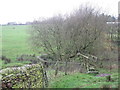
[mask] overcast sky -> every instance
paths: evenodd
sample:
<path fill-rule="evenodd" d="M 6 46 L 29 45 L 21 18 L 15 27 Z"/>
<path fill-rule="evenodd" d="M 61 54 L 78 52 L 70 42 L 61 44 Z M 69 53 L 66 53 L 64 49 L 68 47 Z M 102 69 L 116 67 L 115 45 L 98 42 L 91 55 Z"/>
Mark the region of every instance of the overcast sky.
<path fill-rule="evenodd" d="M 58 13 L 64 14 L 67 13 L 71 12 L 72 10 L 77 8 L 82 4 L 88 3 L 93 6 L 96 7 L 98 7 L 106 13 L 117 16 L 118 14 L 118 1 L 120 0 L 0 0 L 0 24 L 4 24 L 8 22 L 18 22 L 25 23 L 27 21 L 31 21 L 40 17 L 50 17 L 57 14 Z"/>

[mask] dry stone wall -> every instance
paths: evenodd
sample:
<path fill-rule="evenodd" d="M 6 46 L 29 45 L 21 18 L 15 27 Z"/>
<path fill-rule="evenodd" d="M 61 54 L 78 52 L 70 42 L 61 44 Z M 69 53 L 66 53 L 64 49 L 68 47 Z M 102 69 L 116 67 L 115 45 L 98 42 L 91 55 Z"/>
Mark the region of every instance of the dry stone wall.
<path fill-rule="evenodd" d="M 43 66 L 40 64 L 30 64 L 32 65 L 27 65 L 20 67 L 16 67 L 8 68 L 1 70 L 0 71 L 0 75 L 2 75 L 1 79 L 0 77 L 2 83 L 0 84 L 2 84 L 2 88 L 41 88 L 45 87 L 44 80 L 43 81 L 44 77 L 43 79 L 44 75 L 42 74 L 44 74 L 43 70 Z"/>

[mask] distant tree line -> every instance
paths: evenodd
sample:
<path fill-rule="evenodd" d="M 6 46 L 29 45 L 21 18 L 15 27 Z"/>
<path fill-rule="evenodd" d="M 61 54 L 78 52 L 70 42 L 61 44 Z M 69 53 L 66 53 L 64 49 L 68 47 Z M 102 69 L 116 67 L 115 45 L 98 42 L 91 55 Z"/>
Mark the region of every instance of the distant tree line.
<path fill-rule="evenodd" d="M 21 23 L 13 22 L 9 22 L 6 24 L 2 24 L 3 26 L 6 25 L 31 25 L 33 23 L 31 22 Z"/>

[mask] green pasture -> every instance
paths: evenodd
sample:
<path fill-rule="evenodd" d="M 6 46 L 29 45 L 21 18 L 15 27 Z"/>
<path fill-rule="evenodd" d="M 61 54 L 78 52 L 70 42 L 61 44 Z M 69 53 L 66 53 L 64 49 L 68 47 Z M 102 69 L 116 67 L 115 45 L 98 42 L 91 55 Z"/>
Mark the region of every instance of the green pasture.
<path fill-rule="evenodd" d="M 2 33 L 0 37 L 1 39 L 2 37 L 2 41 L 0 43 L 1 43 L 0 45 L 2 53 L 2 55 L 6 56 L 6 57 L 11 59 L 12 63 L 11 61 L 10 66 L 14 65 L 15 63 L 15 65 L 19 64 L 19 66 L 21 62 L 16 61 L 17 56 L 24 54 L 32 54 L 36 53 L 32 50 L 28 40 L 29 36 L 28 31 L 30 26 L 26 25 L 8 25 L 10 26 L 6 25 L 8 26 L 0 26 L 0 32 Z M 27 63 L 29 62 L 25 62 L 23 63 Z M 4 67 L 4 64 L 3 65 Z"/>

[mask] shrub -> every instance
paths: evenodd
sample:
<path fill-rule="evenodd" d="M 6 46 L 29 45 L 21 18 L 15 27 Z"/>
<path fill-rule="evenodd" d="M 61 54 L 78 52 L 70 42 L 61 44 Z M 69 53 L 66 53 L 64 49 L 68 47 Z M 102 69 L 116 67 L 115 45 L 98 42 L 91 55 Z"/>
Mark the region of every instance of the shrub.
<path fill-rule="evenodd" d="M 4 64 L 7 64 L 11 62 L 11 59 L 7 58 L 7 57 L 2 55 L 0 58 L 0 59 L 4 61 Z"/>

